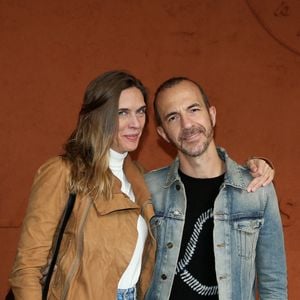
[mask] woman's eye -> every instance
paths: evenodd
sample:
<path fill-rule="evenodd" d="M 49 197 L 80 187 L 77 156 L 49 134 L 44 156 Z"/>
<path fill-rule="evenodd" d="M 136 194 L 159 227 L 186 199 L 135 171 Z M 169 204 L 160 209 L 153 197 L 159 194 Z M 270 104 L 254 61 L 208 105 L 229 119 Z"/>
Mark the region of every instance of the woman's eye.
<path fill-rule="evenodd" d="M 142 115 L 146 114 L 146 108 L 143 108 L 139 110 L 138 113 L 138 114 Z"/>
<path fill-rule="evenodd" d="M 126 116 L 127 114 L 127 112 L 122 110 L 118 112 L 119 116 Z"/>

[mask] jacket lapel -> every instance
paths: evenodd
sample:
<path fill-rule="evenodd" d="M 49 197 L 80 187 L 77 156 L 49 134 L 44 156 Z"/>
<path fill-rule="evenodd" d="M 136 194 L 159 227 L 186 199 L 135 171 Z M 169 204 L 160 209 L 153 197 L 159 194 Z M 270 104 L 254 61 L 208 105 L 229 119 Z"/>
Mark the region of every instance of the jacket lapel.
<path fill-rule="evenodd" d="M 135 198 L 135 202 L 129 199 L 121 190 L 121 183 L 119 179 L 114 176 L 113 193 L 113 198 L 110 200 L 103 199 L 103 197 L 100 197 L 94 200 L 94 205 L 99 215 L 105 215 L 115 211 L 130 209 L 135 209 L 139 211 L 148 222 L 154 214 L 150 199 L 151 199 L 150 193 L 148 189 L 144 180 L 143 174 L 140 168 L 134 163 L 132 161 L 128 154 L 124 162 L 124 172 L 128 180 L 132 187 Z"/>
<path fill-rule="evenodd" d="M 132 162 L 131 158 L 128 154 L 124 162 L 124 171 L 126 176 L 132 187 L 135 197 L 135 201 L 141 209 L 141 214 L 148 223 L 154 215 L 154 211 L 152 205 L 151 199 L 151 195 L 145 182 L 143 173 L 141 167 L 138 166 L 137 163 Z"/>

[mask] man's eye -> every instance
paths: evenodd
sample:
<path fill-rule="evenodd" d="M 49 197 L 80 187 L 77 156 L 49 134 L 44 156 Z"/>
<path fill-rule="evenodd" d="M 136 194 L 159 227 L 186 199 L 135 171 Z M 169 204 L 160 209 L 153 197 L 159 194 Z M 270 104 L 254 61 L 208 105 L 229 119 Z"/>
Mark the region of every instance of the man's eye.
<path fill-rule="evenodd" d="M 170 116 L 167 121 L 170 122 L 172 122 L 176 120 L 177 118 L 177 116 L 173 115 L 174 116 Z"/>

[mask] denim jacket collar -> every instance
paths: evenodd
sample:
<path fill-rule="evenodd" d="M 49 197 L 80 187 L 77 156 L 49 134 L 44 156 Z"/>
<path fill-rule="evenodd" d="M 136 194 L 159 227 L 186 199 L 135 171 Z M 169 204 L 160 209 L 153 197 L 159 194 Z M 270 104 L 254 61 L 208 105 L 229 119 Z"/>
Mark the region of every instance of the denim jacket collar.
<path fill-rule="evenodd" d="M 249 182 L 245 182 L 245 171 L 249 172 L 246 167 L 242 167 L 235 162 L 231 159 L 229 157 L 225 149 L 218 147 L 217 150 L 220 157 L 225 163 L 226 167 L 226 171 L 224 181 L 224 185 L 229 185 L 239 189 L 246 190 Z M 173 184 L 176 181 L 180 179 L 178 172 L 179 168 L 179 160 L 177 156 L 170 166 L 168 174 L 165 183 L 164 187 L 166 188 Z"/>
<path fill-rule="evenodd" d="M 219 156 L 225 163 L 226 169 L 224 181 L 224 184 L 227 185 L 244 190 L 247 190 L 247 187 L 249 183 L 249 181 L 245 182 L 245 174 L 248 174 L 248 169 L 239 165 L 229 157 L 225 149 L 218 147 L 217 149 Z M 246 178 L 248 177 L 247 175 Z"/>
<path fill-rule="evenodd" d="M 178 173 L 179 165 L 179 161 L 178 156 L 172 163 L 170 166 L 168 173 L 166 177 L 166 179 L 164 187 L 166 188 L 172 185 L 175 181 L 180 180 L 179 174 Z"/>

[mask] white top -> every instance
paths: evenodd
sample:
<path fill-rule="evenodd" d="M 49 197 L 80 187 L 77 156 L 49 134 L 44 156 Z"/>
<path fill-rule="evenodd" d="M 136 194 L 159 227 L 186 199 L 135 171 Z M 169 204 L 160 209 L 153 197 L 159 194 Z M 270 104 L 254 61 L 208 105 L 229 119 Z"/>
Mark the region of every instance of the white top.
<path fill-rule="evenodd" d="M 127 268 L 122 275 L 118 284 L 118 289 L 126 289 L 134 287 L 138 281 L 140 274 L 141 269 L 142 257 L 144 246 L 148 231 L 146 222 L 145 222 L 144 218 L 140 215 L 137 222 L 137 226 L 138 236 L 137 243 L 130 262 Z M 123 170 L 123 166 L 124 160 L 128 153 L 127 152 L 122 154 L 110 149 L 110 156 L 109 167 L 114 175 L 122 182 L 121 191 L 127 195 L 133 202 L 135 199 L 131 186 L 126 177 Z"/>

